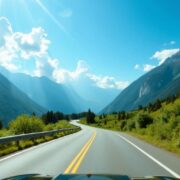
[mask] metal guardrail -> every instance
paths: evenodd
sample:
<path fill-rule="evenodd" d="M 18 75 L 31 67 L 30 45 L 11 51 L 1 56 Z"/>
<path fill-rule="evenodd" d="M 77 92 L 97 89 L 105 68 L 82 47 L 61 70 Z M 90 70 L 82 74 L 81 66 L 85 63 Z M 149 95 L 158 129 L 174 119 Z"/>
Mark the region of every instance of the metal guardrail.
<path fill-rule="evenodd" d="M 1 137 L 0 140 L 0 144 L 6 144 L 14 141 L 19 142 L 21 140 L 33 139 L 34 141 L 34 139 L 42 137 L 47 136 L 53 135 L 60 132 L 64 132 L 77 130 L 80 129 L 78 130 L 82 129 L 79 127 L 75 127 L 77 128 L 66 128 L 57 130 L 47 131 L 39 132 L 24 134 L 17 135 L 11 136 Z"/>

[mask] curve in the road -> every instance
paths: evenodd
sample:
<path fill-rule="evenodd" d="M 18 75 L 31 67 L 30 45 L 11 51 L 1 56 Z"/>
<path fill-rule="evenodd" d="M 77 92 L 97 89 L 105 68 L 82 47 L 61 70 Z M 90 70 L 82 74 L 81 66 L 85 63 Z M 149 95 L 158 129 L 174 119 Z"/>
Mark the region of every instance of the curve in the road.
<path fill-rule="evenodd" d="M 63 137 L 37 146 L 12 155 L 1 159 L 0 162 L 0 178 L 4 178 L 9 176 L 22 174 L 33 173 L 46 174 L 54 176 L 63 173 L 76 173 L 87 174 L 91 173 L 98 174 L 125 174 L 131 177 L 156 176 L 170 176 L 179 177 L 180 171 L 180 158 L 173 154 L 151 145 L 129 135 L 124 133 L 120 133 L 101 129 L 80 125 L 75 122 L 74 124 L 82 127 L 82 130 L 74 134 Z M 155 159 L 159 162 L 158 164 Z"/>

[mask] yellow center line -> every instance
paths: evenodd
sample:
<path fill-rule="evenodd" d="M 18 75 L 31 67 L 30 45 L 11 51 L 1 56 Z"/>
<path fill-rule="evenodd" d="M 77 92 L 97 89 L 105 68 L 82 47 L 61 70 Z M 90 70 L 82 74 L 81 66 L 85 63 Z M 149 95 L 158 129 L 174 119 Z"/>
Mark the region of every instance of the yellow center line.
<path fill-rule="evenodd" d="M 90 147 L 94 140 L 96 136 L 96 133 L 91 140 L 91 141 L 88 145 L 86 149 L 85 149 L 83 153 L 80 157 L 78 161 L 75 165 L 71 172 L 72 173 L 76 173 L 82 161 L 90 148 Z"/>
<path fill-rule="evenodd" d="M 80 164 L 82 161 L 87 152 L 90 147 L 96 136 L 96 132 L 94 132 L 90 139 L 88 141 L 83 147 L 79 153 L 78 154 L 73 160 L 67 168 L 64 173 L 75 173 L 80 165 Z"/>

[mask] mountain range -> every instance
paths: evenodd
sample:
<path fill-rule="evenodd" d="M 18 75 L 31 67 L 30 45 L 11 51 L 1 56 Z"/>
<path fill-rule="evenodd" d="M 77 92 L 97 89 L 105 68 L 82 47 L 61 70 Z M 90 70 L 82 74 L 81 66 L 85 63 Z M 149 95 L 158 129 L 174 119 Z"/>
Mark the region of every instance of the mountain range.
<path fill-rule="evenodd" d="M 79 84 L 83 84 L 84 87 L 78 86 L 78 84 L 69 84 L 70 85 L 57 83 L 50 79 L 44 76 L 42 77 L 35 77 L 22 73 L 13 73 L 4 68 L 0 66 L 0 71 L 1 75 L 8 79 L 9 83 L 11 83 L 20 91 L 27 95 L 27 97 L 33 101 L 40 106 L 47 110 L 60 111 L 67 114 L 72 113 L 78 113 L 83 111 L 87 111 L 89 108 L 95 112 L 97 112 L 101 109 L 113 99 L 117 94 L 119 90 L 110 90 L 102 89 L 98 87 L 90 85 L 93 82 L 89 82 L 88 79 L 81 80 Z M 16 118 L 12 115 L 7 117 L 8 120 L 11 117 Z M 0 110 L 4 111 L 3 105 Z M 76 89 L 75 91 L 75 87 L 77 87 Z M 1 117 L 3 118 L 5 115 Z"/>
<path fill-rule="evenodd" d="M 110 104 L 99 113 L 110 113 L 120 111 L 127 111 L 137 109 L 140 105 L 144 106 L 157 100 L 158 99 L 162 99 L 180 92 L 180 51 L 178 53 L 167 59 L 162 65 L 158 66 L 135 81 L 125 89 L 116 97 L 119 91 L 111 89 L 103 89 L 95 86 L 86 78 L 81 80 L 79 84 L 83 84 L 83 87 L 74 83 L 68 85 L 57 83 L 46 77 L 34 77 L 21 73 L 12 73 L 0 66 L 0 120 L 1 118 L 6 126 L 10 120 L 23 113 L 30 114 L 35 113 L 40 115 L 48 110 L 59 111 L 67 114 L 85 111 L 89 108 L 96 112 L 100 111 L 106 104 Z"/>
<path fill-rule="evenodd" d="M 30 114 L 34 113 L 38 115 L 40 115 L 45 112 L 46 112 L 46 109 L 42 107 L 29 98 L 27 95 L 20 90 L 14 85 L 6 78 L 2 75 L 0 73 L 0 118 L 2 121 L 4 126 L 8 126 L 7 125 L 9 121 L 10 120 L 14 118 L 20 114 Z"/>
<path fill-rule="evenodd" d="M 176 54 L 169 58 L 162 64 L 153 69 L 149 72 L 142 76 L 131 84 L 125 89 L 107 106 L 100 112 L 103 113 L 109 113 L 121 111 L 127 111 L 137 109 L 139 105 L 145 106 L 149 103 L 151 102 L 151 103 L 157 100 L 158 99 L 163 99 L 167 97 L 168 96 L 174 95 L 180 92 L 180 51 L 176 53 Z"/>
<path fill-rule="evenodd" d="M 1 67 L 0 72 L 11 82 L 15 85 L 22 91 L 28 95 L 28 97 L 40 105 L 44 107 L 48 110 L 59 111 L 66 113 L 74 113 L 79 112 L 84 110 L 83 103 L 79 103 L 84 101 L 81 99 L 71 88 L 71 91 L 63 85 L 56 83 L 48 78 L 44 76 L 42 77 L 33 77 L 29 75 L 27 75 L 23 73 L 12 73 Z"/>

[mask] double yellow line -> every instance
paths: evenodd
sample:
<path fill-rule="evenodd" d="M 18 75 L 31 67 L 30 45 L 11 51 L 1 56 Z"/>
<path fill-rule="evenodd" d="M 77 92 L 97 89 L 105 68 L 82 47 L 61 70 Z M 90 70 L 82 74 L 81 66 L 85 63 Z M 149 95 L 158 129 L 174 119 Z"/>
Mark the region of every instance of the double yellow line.
<path fill-rule="evenodd" d="M 83 159 L 87 153 L 96 136 L 96 132 L 95 131 L 89 140 L 83 147 L 81 150 L 73 160 L 67 168 L 64 173 L 76 173 Z"/>

